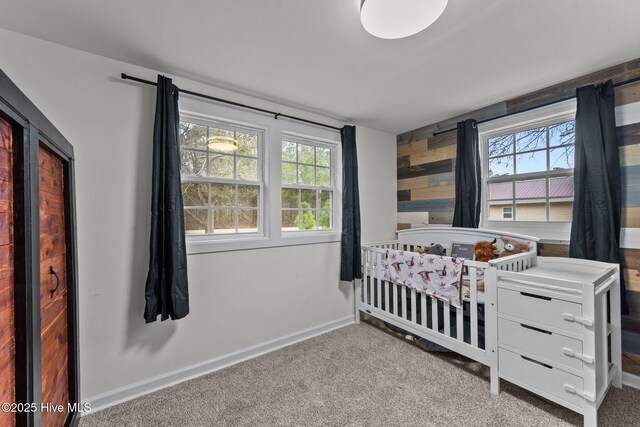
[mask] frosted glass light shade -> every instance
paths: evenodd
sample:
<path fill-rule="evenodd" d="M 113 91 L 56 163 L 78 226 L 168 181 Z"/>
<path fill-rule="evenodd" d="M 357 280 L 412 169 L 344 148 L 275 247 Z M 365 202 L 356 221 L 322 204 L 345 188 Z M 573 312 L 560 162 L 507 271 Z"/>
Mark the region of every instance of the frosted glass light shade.
<path fill-rule="evenodd" d="M 238 146 L 238 141 L 233 138 L 221 136 L 216 136 L 209 138 L 208 143 L 209 149 L 214 151 L 231 152 L 237 150 Z"/>
<path fill-rule="evenodd" d="M 362 0 L 360 13 L 362 25 L 370 34 L 383 39 L 396 39 L 406 37 L 417 33 L 425 29 L 436 21 L 442 14 L 449 0 Z"/>

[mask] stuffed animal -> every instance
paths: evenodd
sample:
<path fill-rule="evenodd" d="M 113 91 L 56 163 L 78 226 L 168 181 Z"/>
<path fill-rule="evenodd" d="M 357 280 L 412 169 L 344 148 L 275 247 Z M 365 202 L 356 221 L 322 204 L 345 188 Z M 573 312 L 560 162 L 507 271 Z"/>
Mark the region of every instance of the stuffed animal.
<path fill-rule="evenodd" d="M 439 255 L 444 256 L 446 253 L 446 249 L 444 249 L 442 245 L 438 244 L 431 243 L 431 245 L 430 246 L 425 248 L 420 246 L 416 246 L 414 250 L 418 253 L 422 253 L 434 255 Z"/>
<path fill-rule="evenodd" d="M 501 236 L 501 239 L 504 243 L 504 250 L 500 253 L 499 257 L 504 257 L 520 253 L 527 252 L 529 245 L 529 241 L 521 241 L 515 240 L 505 236 Z"/>
<path fill-rule="evenodd" d="M 487 262 L 497 257 L 496 256 L 495 253 L 498 249 L 495 245 L 497 239 L 495 239 L 491 242 L 487 241 L 479 241 L 475 244 L 474 249 L 475 261 Z"/>

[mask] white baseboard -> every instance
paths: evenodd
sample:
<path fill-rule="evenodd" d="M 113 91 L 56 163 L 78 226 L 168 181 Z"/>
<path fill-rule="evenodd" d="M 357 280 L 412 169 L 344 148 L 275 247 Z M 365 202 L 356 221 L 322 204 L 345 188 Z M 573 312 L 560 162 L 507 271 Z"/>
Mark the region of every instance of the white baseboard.
<path fill-rule="evenodd" d="M 232 353 L 215 358 L 201 363 L 176 370 L 98 395 L 82 399 L 82 403 L 90 403 L 92 411 L 82 414 L 86 415 L 132 399 L 218 370 L 296 343 L 354 323 L 354 315 L 349 316 L 292 334 L 269 341 Z"/>
<path fill-rule="evenodd" d="M 637 376 L 623 371 L 622 376 L 623 384 L 627 386 L 632 387 L 638 389 L 640 389 L 640 376 Z"/>

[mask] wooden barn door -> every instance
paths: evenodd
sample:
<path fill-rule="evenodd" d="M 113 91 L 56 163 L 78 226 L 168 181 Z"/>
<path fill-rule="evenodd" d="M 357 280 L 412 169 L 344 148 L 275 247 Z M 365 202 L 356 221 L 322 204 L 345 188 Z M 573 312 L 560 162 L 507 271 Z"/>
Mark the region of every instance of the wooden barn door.
<path fill-rule="evenodd" d="M 62 159 L 41 145 L 38 154 L 39 184 L 40 250 L 40 302 L 42 402 L 51 405 L 52 410 L 42 411 L 43 426 L 62 426 L 67 418 L 67 405 L 69 401 L 68 334 L 66 262 L 67 258 L 65 224 L 65 197 Z"/>
<path fill-rule="evenodd" d="M 15 312 L 14 289 L 13 209 L 12 136 L 11 125 L 0 117 L 0 398 L 3 403 L 15 403 L 15 327 L 14 322 Z M 0 426 L 14 426 L 16 422 L 14 413 L 7 411 L 0 411 Z"/>

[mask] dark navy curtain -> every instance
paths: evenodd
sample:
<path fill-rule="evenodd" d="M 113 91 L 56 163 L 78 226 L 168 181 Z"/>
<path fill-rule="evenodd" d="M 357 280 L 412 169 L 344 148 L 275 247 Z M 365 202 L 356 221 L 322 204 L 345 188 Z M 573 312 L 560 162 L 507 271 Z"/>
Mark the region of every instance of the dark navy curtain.
<path fill-rule="evenodd" d="M 455 177 L 455 202 L 453 222 L 453 227 L 461 227 L 478 228 L 479 226 L 481 203 L 481 168 L 477 124 L 475 120 L 469 119 L 457 124 L 457 151 Z"/>
<path fill-rule="evenodd" d="M 356 145 L 356 126 L 344 126 L 341 131 L 343 179 L 342 186 L 342 224 L 340 280 L 349 281 L 362 278 L 361 263 L 361 241 L 358 175 L 358 169 Z"/>
<path fill-rule="evenodd" d="M 614 88 L 611 80 L 605 83 L 597 86 L 591 85 L 577 89 L 577 106 L 575 132 L 574 202 L 570 244 L 570 257 L 621 264 L 620 239 L 621 215 L 621 177 L 619 151 L 616 139 Z M 623 276 L 621 273 L 621 306 L 623 315 L 628 313 Z"/>
<path fill-rule="evenodd" d="M 174 320 L 185 317 L 189 312 L 189 307 L 184 217 L 180 177 L 178 89 L 169 78 L 158 75 L 157 92 L 153 145 L 152 197 L 151 210 L 150 258 L 145 290 L 146 305 L 144 315 L 146 323 L 154 322 L 159 314 L 162 321 L 170 318 Z"/>

